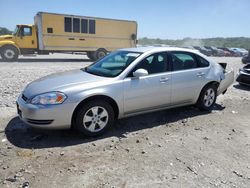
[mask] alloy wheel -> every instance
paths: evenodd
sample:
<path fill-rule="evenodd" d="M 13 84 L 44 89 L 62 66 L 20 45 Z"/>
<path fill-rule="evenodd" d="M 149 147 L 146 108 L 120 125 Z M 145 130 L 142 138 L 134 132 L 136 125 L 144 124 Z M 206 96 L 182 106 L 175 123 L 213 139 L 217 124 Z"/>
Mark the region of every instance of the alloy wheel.
<path fill-rule="evenodd" d="M 107 125 L 109 116 L 108 117 L 108 113 L 106 109 L 100 106 L 95 106 L 91 108 L 84 114 L 83 121 L 83 125 L 88 131 L 93 132 L 98 132 L 102 130 Z"/>
<path fill-rule="evenodd" d="M 214 103 L 215 97 L 215 91 L 211 88 L 209 88 L 205 93 L 203 103 L 204 101 L 204 105 L 207 107 L 209 107 Z"/>

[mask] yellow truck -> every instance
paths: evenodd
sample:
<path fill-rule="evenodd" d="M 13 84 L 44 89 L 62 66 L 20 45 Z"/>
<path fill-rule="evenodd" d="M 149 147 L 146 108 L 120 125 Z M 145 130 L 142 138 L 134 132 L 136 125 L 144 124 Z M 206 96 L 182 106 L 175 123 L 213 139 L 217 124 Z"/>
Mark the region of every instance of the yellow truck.
<path fill-rule="evenodd" d="M 101 58 L 111 51 L 121 48 L 135 47 L 137 40 L 137 25 L 136 21 L 121 20 L 91 17 L 71 15 L 59 14 L 42 12 L 38 12 L 34 18 L 34 25 L 25 25 L 27 24 L 17 25 L 13 35 L 6 35 L 0 36 L 0 52 L 1 56 L 4 61 L 16 61 L 19 55 L 32 54 L 66 53 L 73 53 L 86 52 L 88 57 L 92 60 L 96 60 Z"/>

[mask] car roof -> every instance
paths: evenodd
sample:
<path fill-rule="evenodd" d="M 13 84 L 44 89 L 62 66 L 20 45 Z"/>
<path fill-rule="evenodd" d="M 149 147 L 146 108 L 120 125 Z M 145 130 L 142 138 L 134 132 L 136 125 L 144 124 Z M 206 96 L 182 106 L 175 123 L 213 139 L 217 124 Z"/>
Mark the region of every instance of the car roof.
<path fill-rule="evenodd" d="M 151 53 L 155 52 L 170 51 L 179 51 L 188 52 L 197 53 L 197 50 L 190 49 L 177 47 L 153 47 L 149 46 L 151 47 L 146 47 L 130 48 L 120 49 L 120 50 L 125 51 L 138 52 L 140 53 L 153 52 Z"/>

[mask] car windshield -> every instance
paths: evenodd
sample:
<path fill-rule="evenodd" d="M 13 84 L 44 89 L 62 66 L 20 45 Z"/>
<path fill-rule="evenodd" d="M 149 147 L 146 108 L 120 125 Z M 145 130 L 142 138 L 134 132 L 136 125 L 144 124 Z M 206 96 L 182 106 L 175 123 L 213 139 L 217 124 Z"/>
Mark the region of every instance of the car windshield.
<path fill-rule="evenodd" d="M 115 77 L 117 76 L 123 71 L 136 59 L 142 54 L 138 52 L 122 51 L 117 51 L 111 53 L 102 59 L 91 65 L 83 69 L 85 71 L 91 74 L 107 77 Z"/>
<path fill-rule="evenodd" d="M 18 31 L 19 27 L 20 26 L 16 26 L 15 31 L 14 29 L 13 35 L 16 35 Z"/>

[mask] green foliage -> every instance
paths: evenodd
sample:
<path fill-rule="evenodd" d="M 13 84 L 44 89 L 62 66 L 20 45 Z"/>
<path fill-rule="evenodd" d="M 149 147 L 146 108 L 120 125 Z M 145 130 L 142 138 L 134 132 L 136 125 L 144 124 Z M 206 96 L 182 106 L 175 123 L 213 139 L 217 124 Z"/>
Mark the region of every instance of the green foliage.
<path fill-rule="evenodd" d="M 3 35 L 12 34 L 12 31 L 8 30 L 7 28 L 1 27 L 0 28 L 0 35 Z"/>
<path fill-rule="evenodd" d="M 180 40 L 176 40 L 160 39 L 159 38 L 155 39 L 145 37 L 139 39 L 139 44 L 142 45 L 150 45 L 165 44 L 171 46 L 187 46 L 206 46 L 225 47 L 237 47 L 241 48 L 250 49 L 250 38 L 244 37 L 224 38 L 213 38 L 201 39 L 185 38 Z"/>

